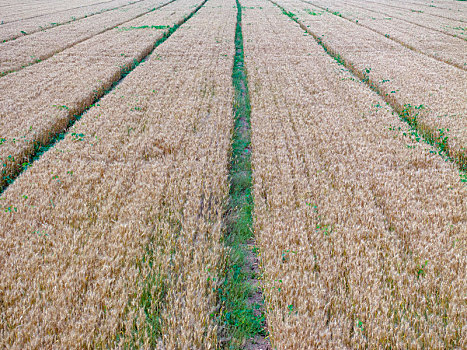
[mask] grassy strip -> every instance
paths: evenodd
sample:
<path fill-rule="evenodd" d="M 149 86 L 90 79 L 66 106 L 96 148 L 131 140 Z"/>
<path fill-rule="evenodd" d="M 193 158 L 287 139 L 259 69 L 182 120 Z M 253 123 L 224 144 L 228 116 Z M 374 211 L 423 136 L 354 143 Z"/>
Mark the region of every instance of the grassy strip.
<path fill-rule="evenodd" d="M 65 137 L 71 127 L 91 108 L 95 105 L 98 104 L 101 99 L 110 92 L 130 73 L 141 63 L 148 59 L 149 57 L 155 49 L 169 38 L 177 29 L 197 13 L 200 8 L 208 1 L 204 0 L 201 4 L 194 9 L 190 14 L 174 25 L 169 28 L 160 39 L 157 40 L 151 50 L 141 58 L 133 60 L 132 64 L 126 66 L 121 68 L 120 74 L 110 87 L 94 92 L 94 102 L 71 116 L 66 127 L 63 132 L 51 136 L 48 142 L 45 144 L 36 143 L 33 151 L 29 156 L 28 161 L 21 164 L 16 168 L 11 171 L 4 169 L 2 171 L 2 181 L 4 182 L 4 186 L 0 188 L 0 195 L 12 184 L 20 174 L 28 168 L 46 152 L 53 147 L 61 140 Z M 68 106 L 57 106 L 60 108 L 68 109 Z M 4 164 L 4 168 L 6 168 L 6 164 Z"/>
<path fill-rule="evenodd" d="M 244 65 L 244 59 L 242 29 L 242 9 L 240 4 L 237 0 L 237 21 L 235 41 L 236 52 L 233 66 L 232 79 L 235 92 L 234 101 L 234 108 L 235 122 L 232 143 L 232 159 L 230 169 L 230 200 L 226 220 L 225 244 L 229 247 L 229 252 L 223 286 L 218 290 L 223 306 L 220 322 L 225 333 L 221 339 L 229 339 L 220 345 L 230 349 L 240 349 L 246 340 L 258 334 L 265 336 L 266 332 L 264 328 L 264 315 L 257 315 L 256 310 L 262 306 L 248 303 L 248 298 L 255 292 L 255 288 L 250 282 L 252 273 L 245 271 L 248 264 L 246 257 L 248 246 L 253 237 L 253 218 L 252 175 L 250 155 L 250 104 L 246 72 Z M 257 253 L 255 247 L 253 253 Z"/>
<path fill-rule="evenodd" d="M 149 244 L 145 247 L 145 253 L 141 259 L 136 263 L 140 276 L 148 271 L 146 278 L 141 281 L 143 292 L 138 299 L 130 298 L 126 312 L 128 314 L 130 310 L 134 312 L 134 319 L 132 320 L 130 336 L 128 336 L 124 324 L 119 328 L 115 337 L 114 345 L 134 349 L 144 348 L 145 344 L 145 337 L 149 336 L 149 344 L 151 348 L 157 348 L 158 341 L 162 335 L 162 323 L 161 314 L 167 291 L 167 286 L 165 282 L 166 275 L 162 272 L 160 267 L 154 254 L 154 249 L 155 243 L 153 238 Z M 144 311 L 142 315 L 137 312 L 141 309 Z"/>
<path fill-rule="evenodd" d="M 438 153 L 446 159 L 456 163 L 462 173 L 467 172 L 467 157 L 466 150 L 456 150 L 450 147 L 446 130 L 441 129 L 435 130 L 424 124 L 419 122 L 419 117 L 422 109 L 424 109 L 423 105 L 419 106 L 413 106 L 409 104 L 401 105 L 395 98 L 384 92 L 379 83 L 369 77 L 370 70 L 361 71 L 355 67 L 352 63 L 344 58 L 338 53 L 327 45 L 321 38 L 311 31 L 302 23 L 299 20 L 295 14 L 287 10 L 272 0 L 268 0 L 275 5 L 286 15 L 300 26 L 304 31 L 312 36 L 319 45 L 323 48 L 325 52 L 340 64 L 344 66 L 355 76 L 370 87 L 374 91 L 399 115 L 400 119 L 406 122 L 416 132 L 418 137 L 423 140 L 428 144 L 438 148 Z"/>
<path fill-rule="evenodd" d="M 125 31 L 141 29 L 166 29 L 170 27 L 166 25 L 152 25 L 150 26 L 148 25 L 145 25 L 136 27 L 135 26 L 125 27 L 118 28 L 118 31 Z"/>

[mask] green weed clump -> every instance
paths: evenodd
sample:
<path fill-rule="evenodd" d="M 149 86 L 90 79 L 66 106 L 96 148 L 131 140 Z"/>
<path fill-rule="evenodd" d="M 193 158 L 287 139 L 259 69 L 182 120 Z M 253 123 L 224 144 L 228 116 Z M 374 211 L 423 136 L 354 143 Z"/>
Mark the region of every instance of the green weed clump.
<path fill-rule="evenodd" d="M 157 30 L 170 28 L 170 26 L 166 25 L 144 25 L 142 26 L 136 26 L 124 27 L 120 27 L 119 26 L 118 31 L 126 31 L 144 29 L 157 29 Z"/>

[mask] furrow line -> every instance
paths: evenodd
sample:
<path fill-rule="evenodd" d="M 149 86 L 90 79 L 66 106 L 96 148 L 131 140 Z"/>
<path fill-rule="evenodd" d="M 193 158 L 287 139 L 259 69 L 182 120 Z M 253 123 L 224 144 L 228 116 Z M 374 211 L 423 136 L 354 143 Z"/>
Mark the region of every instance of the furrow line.
<path fill-rule="evenodd" d="M 434 5 L 434 1 L 431 1 L 431 4 L 429 5 L 425 2 L 420 2 L 408 1 L 404 3 L 411 4 L 424 7 L 441 9 L 444 10 L 454 11 L 453 9 L 446 7 L 439 6 L 439 2 L 437 5 Z"/>

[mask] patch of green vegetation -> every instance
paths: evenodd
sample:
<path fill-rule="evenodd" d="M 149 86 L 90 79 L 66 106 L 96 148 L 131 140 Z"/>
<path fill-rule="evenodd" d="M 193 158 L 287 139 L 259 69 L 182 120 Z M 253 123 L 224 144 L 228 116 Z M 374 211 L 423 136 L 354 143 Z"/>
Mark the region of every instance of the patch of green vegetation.
<path fill-rule="evenodd" d="M 156 30 L 162 29 L 166 29 L 171 27 L 167 25 L 150 25 L 152 26 L 146 25 L 142 25 L 144 26 L 139 26 L 121 27 L 117 27 L 118 31 L 125 31 L 143 29 L 158 29 Z"/>
<path fill-rule="evenodd" d="M 230 169 L 230 200 L 226 217 L 226 224 L 225 243 L 229 250 L 223 285 L 219 289 L 219 297 L 223 304 L 223 311 L 219 316 L 219 321 L 224 331 L 220 338 L 229 339 L 222 347 L 230 349 L 241 349 L 244 341 L 258 334 L 266 335 L 264 327 L 264 316 L 258 313 L 259 304 L 249 304 L 248 299 L 256 291 L 249 281 L 251 277 L 251 272 L 244 268 L 246 264 L 247 244 L 253 237 L 253 216 L 252 173 L 250 155 L 250 105 L 246 72 L 244 65 L 243 40 L 241 23 L 242 13 L 242 8 L 238 0 L 237 1 L 237 21 L 235 41 L 236 50 L 232 75 L 235 97 L 233 109 L 235 117 L 232 145 L 232 159 Z M 252 252 L 257 253 L 256 246 Z"/>
<path fill-rule="evenodd" d="M 419 265 L 416 270 L 417 278 L 418 280 L 420 277 L 424 277 L 426 274 L 426 268 L 428 264 L 428 260 L 424 260 L 426 261 L 424 263 Z"/>
<path fill-rule="evenodd" d="M 365 68 L 362 72 L 363 77 L 362 81 L 366 83 L 368 83 L 370 80 L 370 74 L 372 69 L 370 68 Z"/>
<path fill-rule="evenodd" d="M 284 9 L 285 8 L 281 8 L 283 14 L 284 14 L 290 18 L 294 20 L 297 20 L 297 16 L 293 13 Z"/>
<path fill-rule="evenodd" d="M 467 170 L 467 160 L 462 153 L 452 156 L 449 147 L 449 138 L 447 134 L 450 130 L 441 128 L 435 131 L 429 129 L 425 129 L 420 127 L 418 119 L 420 111 L 421 110 L 425 109 L 425 105 L 413 106 L 407 103 L 399 114 L 401 120 L 407 122 L 411 128 L 411 133 L 412 135 L 416 134 L 418 140 L 423 139 L 426 143 L 436 147 L 439 151 L 430 151 L 430 153 L 437 153 L 447 161 L 451 161 L 455 163 L 459 166 L 461 176 L 461 180 L 463 183 L 463 175 Z"/>
<path fill-rule="evenodd" d="M 167 291 L 167 287 L 165 282 L 165 277 L 157 266 L 157 260 L 154 256 L 153 248 L 154 244 L 153 240 L 145 247 L 145 253 L 141 259 L 135 264 L 140 275 L 146 274 L 145 277 L 139 278 L 142 288 L 142 293 L 130 299 L 128 303 L 127 312 L 132 309 L 135 311 L 135 317 L 131 328 L 128 333 L 124 325 L 118 330 L 115 340 L 116 344 L 121 345 L 125 348 L 136 349 L 145 347 L 148 345 L 152 348 L 157 348 L 157 342 L 160 338 L 162 334 L 161 312 Z M 137 312 L 139 310 L 144 310 L 144 316 Z M 149 344 L 145 344 L 145 339 L 149 339 Z M 107 312 L 104 305 L 104 313 Z M 145 318 L 141 321 L 139 317 Z M 143 329 L 139 328 L 143 324 Z"/>
<path fill-rule="evenodd" d="M 343 58 L 338 54 L 337 54 L 333 56 L 333 59 L 339 64 L 343 66 L 345 66 L 345 62 Z"/>
<path fill-rule="evenodd" d="M 321 14 L 324 12 L 316 12 L 312 10 L 308 9 L 304 9 L 305 12 L 313 16 L 323 15 Z"/>
<path fill-rule="evenodd" d="M 60 109 L 65 110 L 69 110 L 69 107 L 65 105 L 52 105 L 52 106 L 57 108 Z"/>
<path fill-rule="evenodd" d="M 71 133 L 71 136 L 74 141 L 83 141 L 85 137 L 85 134 L 81 133 Z"/>

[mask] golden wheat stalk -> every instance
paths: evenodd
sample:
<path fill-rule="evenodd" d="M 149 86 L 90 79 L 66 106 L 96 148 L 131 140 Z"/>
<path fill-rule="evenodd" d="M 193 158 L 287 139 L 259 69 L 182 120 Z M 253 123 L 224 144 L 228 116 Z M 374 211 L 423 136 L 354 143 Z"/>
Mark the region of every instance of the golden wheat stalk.
<path fill-rule="evenodd" d="M 251 101 L 252 149 L 255 207 L 255 230 L 260 248 L 268 324 L 273 344 L 279 349 L 342 348 L 422 348 L 465 347 L 465 318 L 467 214 L 467 193 L 455 165 L 444 161 L 435 149 L 420 141 L 418 134 L 391 112 L 382 99 L 335 61 L 304 31 L 268 1 L 244 0 L 243 31 Z"/>
<path fill-rule="evenodd" d="M 214 0 L 208 3 L 184 26 L 180 27 L 149 59 L 137 68 L 74 125 L 64 139 L 46 153 L 16 180 L 0 197 L 2 208 L 0 219 L 0 291 L 1 347 L 26 348 L 94 348 L 109 347 L 166 348 L 216 348 L 218 327 L 214 316 L 220 311 L 216 291 L 220 283 L 218 276 L 224 262 L 221 223 L 228 187 L 228 171 L 232 118 L 232 94 L 231 77 L 236 11 L 232 3 Z"/>

